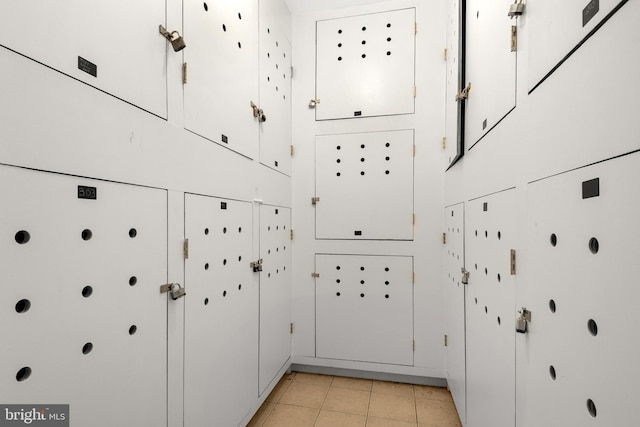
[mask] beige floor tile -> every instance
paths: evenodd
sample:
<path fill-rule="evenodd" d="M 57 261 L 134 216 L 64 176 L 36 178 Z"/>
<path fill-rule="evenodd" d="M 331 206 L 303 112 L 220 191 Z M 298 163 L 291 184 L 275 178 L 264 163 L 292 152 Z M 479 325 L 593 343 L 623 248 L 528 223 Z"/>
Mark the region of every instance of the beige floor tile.
<path fill-rule="evenodd" d="M 450 392 L 445 388 L 439 387 L 435 387 L 419 385 L 414 385 L 415 398 L 425 398 L 438 400 L 445 401 L 453 401 Z"/>
<path fill-rule="evenodd" d="M 277 404 L 265 421 L 262 427 L 313 427 L 319 411 L 318 409 L 281 404 Z"/>
<path fill-rule="evenodd" d="M 416 405 L 418 420 L 421 426 L 430 427 L 458 427 L 461 425 L 453 402 L 440 401 L 432 399 L 416 398 Z"/>
<path fill-rule="evenodd" d="M 326 385 L 328 388 L 331 383 L 333 378 L 332 376 L 308 373 L 303 373 L 297 372 L 293 380 L 297 382 L 302 382 L 310 384 L 322 385 Z"/>
<path fill-rule="evenodd" d="M 365 427 L 366 420 L 366 416 L 362 415 L 351 414 L 324 410 L 321 410 L 314 427 Z"/>
<path fill-rule="evenodd" d="M 377 381 L 373 381 L 372 392 L 389 394 L 414 397 L 413 385 L 400 383 L 380 381 L 375 380 Z"/>
<path fill-rule="evenodd" d="M 370 392 L 361 390 L 356 390 L 330 387 L 322 408 L 328 410 L 332 411 L 363 415 L 367 414 L 369 407 Z"/>
<path fill-rule="evenodd" d="M 371 391 L 373 382 L 372 380 L 363 379 L 346 377 L 334 377 L 331 387 L 335 387 L 342 388 L 358 390 Z"/>
<path fill-rule="evenodd" d="M 280 399 L 279 403 L 309 407 L 314 408 L 321 408 L 326 396 L 329 386 L 327 385 L 318 385 L 316 384 L 293 381 Z"/>
<path fill-rule="evenodd" d="M 372 392 L 371 395 L 369 410 L 369 415 L 373 417 L 412 422 L 417 422 L 416 417 L 416 408 L 413 393 L 409 396 L 397 395 Z"/>
<path fill-rule="evenodd" d="M 414 422 L 409 422 L 394 420 L 379 418 L 372 417 L 368 417 L 366 427 L 418 427 L 418 424 Z"/>
<path fill-rule="evenodd" d="M 278 402 L 289 386 L 291 384 L 292 380 L 285 375 L 278 383 L 270 394 L 266 399 L 267 402 Z"/>
<path fill-rule="evenodd" d="M 265 402 L 258 410 L 254 416 L 248 424 L 247 427 L 261 427 L 274 408 L 275 408 L 276 404 L 271 402 Z"/>

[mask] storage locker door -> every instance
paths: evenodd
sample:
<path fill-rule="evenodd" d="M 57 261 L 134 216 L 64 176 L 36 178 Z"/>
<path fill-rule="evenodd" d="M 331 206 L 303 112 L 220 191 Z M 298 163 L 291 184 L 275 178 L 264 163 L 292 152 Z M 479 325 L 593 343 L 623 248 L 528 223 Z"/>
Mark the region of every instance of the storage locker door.
<path fill-rule="evenodd" d="M 185 236 L 188 240 L 188 257 L 185 261 L 185 284 L 187 291 L 185 312 L 185 427 L 236 426 L 246 417 L 251 409 L 252 397 L 257 396 L 258 358 L 258 292 L 257 277 L 251 269 L 253 238 L 252 232 L 253 216 L 251 203 L 187 194 L 185 198 Z"/>
<path fill-rule="evenodd" d="M 580 425 L 599 426 L 631 426 L 637 424 L 637 385 L 640 380 L 640 350 L 634 328 L 635 313 L 640 294 L 633 269 L 640 251 L 639 233 L 640 199 L 637 189 L 640 166 L 640 157 L 637 153 L 531 183 L 528 187 L 527 247 L 530 255 L 527 264 L 530 276 L 519 296 L 519 306 L 525 305 L 533 314 L 527 335 L 517 336 L 518 392 L 518 427 L 546 426 L 553 427 Z"/>
<path fill-rule="evenodd" d="M 259 106 L 264 112 L 266 121 L 260 123 L 260 162 L 265 165 L 287 175 L 291 175 L 291 44 L 280 30 L 276 22 L 264 18 L 265 22 L 260 26 L 260 101 Z"/>
<path fill-rule="evenodd" d="M 251 102 L 258 103 L 258 4 L 257 0 L 212 0 L 204 2 L 184 2 L 184 35 L 189 44 L 184 53 L 187 70 L 187 82 L 184 86 L 184 102 L 185 128 L 192 132 L 250 158 L 255 158 L 258 154 L 258 119 L 253 116 Z"/>
<path fill-rule="evenodd" d="M 320 101 L 316 106 L 316 120 L 336 119 L 414 113 L 415 55 L 415 8 L 400 10 L 320 21 L 316 22 L 316 98 Z"/>
<path fill-rule="evenodd" d="M 465 130 L 466 145 L 470 148 L 503 119 L 516 105 L 516 52 L 512 51 L 511 40 L 512 27 L 517 25 L 517 19 L 511 19 L 506 15 L 513 1 L 509 0 L 468 0 L 466 4 L 466 81 L 472 86 L 466 101 Z"/>
<path fill-rule="evenodd" d="M 445 242 L 446 250 L 444 262 L 445 270 L 444 282 L 445 286 L 445 328 L 447 351 L 447 382 L 457 408 L 460 418 L 464 423 L 465 417 L 466 398 L 465 345 L 465 285 L 462 281 L 462 272 L 464 268 L 464 204 L 460 203 L 445 208 Z"/>
<path fill-rule="evenodd" d="M 292 294 L 290 232 L 291 210 L 287 208 L 262 205 L 260 211 L 260 257 L 263 261 L 263 270 L 260 274 L 260 368 L 259 391 L 261 395 L 290 358 L 291 354 L 291 334 L 290 329 L 292 309 L 291 304 Z"/>
<path fill-rule="evenodd" d="M 542 79 L 564 60 L 567 55 L 582 42 L 587 35 L 597 29 L 608 15 L 629 1 L 627 0 L 570 0 L 561 2 L 547 1 L 539 1 L 527 3 L 526 18 L 528 22 L 528 32 L 529 56 L 528 67 L 529 91 L 540 84 Z M 626 13 L 626 9 L 622 8 L 620 13 Z"/>
<path fill-rule="evenodd" d="M 466 205 L 465 214 L 465 263 L 470 273 L 466 304 L 466 351 L 467 399 L 466 418 L 468 427 L 510 427 L 514 425 L 515 413 L 515 292 L 516 278 L 511 273 L 511 251 L 516 240 L 515 213 L 515 190 L 509 190 L 472 200 Z"/>
<path fill-rule="evenodd" d="M 167 295 L 159 292 L 167 277 L 167 191 L 1 166 L 0 171 L 0 192 L 3 202 L 0 224 L 0 257 L 4 260 L 0 275 L 2 286 L 2 308 L 0 312 L 0 335 L 4 341 L 0 371 L 0 401 L 4 404 L 70 404 L 70 425 L 103 427 L 122 426 L 167 426 Z"/>
<path fill-rule="evenodd" d="M 316 239 L 372 239 L 413 240 L 413 155 L 414 139 L 413 130 L 316 136 L 316 195 L 319 199 L 316 203 Z"/>
<path fill-rule="evenodd" d="M 53 2 L 45 1 L 26 0 L 3 2 L 0 15 L 0 45 L 19 53 L 163 118 L 167 118 L 166 53 L 172 50 L 167 41 L 159 32 L 159 25 L 166 23 L 165 0 L 148 0 L 132 2 L 124 0 L 98 1 L 62 0 Z"/>
<path fill-rule="evenodd" d="M 316 280 L 316 357 L 323 358 L 361 361 L 413 366 L 413 258 L 402 256 L 378 256 L 332 255 L 316 254 L 316 272 L 320 275 Z"/>

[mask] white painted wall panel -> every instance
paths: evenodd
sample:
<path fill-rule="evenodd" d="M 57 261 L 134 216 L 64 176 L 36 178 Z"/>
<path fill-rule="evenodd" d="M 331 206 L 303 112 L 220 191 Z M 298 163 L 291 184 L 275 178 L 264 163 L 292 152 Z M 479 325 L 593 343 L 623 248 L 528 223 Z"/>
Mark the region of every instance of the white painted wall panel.
<path fill-rule="evenodd" d="M 187 194 L 185 198 L 185 236 L 189 241 L 189 257 L 185 261 L 185 363 L 185 426 L 193 427 L 215 425 L 236 426 L 241 422 L 250 410 L 253 398 L 257 397 L 258 309 L 258 290 L 257 281 L 251 268 L 253 204 L 211 197 Z"/>
<path fill-rule="evenodd" d="M 511 46 L 511 27 L 517 25 L 517 19 L 510 19 L 507 15 L 511 1 L 507 0 L 494 1 L 488 0 L 469 0 L 466 5 L 466 82 L 472 86 L 466 101 L 465 136 L 466 146 L 471 148 L 516 106 L 516 53 Z"/>
<path fill-rule="evenodd" d="M 167 281 L 167 191 L 0 166 L 0 192 L 3 202 L 0 254 L 4 261 L 2 271 L 3 308 L 0 312 L 0 334 L 6 342 L 3 348 L 0 388 L 0 400 L 5 403 L 70 404 L 73 424 L 101 427 L 120 425 L 161 426 L 167 424 L 167 295 L 160 294 L 160 286 Z M 95 187 L 97 199 L 78 199 L 78 186 Z M 119 409 L 105 412 L 106 407 Z"/>
<path fill-rule="evenodd" d="M 159 25 L 166 25 L 165 0 L 145 0 L 132 3 L 125 1 L 99 1 L 89 2 L 74 0 L 47 2 L 32 1 L 4 2 L 0 8 L 0 25 L 3 30 L 0 36 L 0 45 L 17 52 L 161 117 L 167 118 L 167 91 L 166 66 L 167 54 L 175 54 L 167 41 L 159 32 Z M 90 74 L 80 69 L 79 56 L 95 65 L 96 70 Z"/>
<path fill-rule="evenodd" d="M 414 113 L 415 49 L 415 9 L 405 9 L 385 12 L 318 21 L 316 27 L 316 98 L 321 101 L 316 107 L 316 119 L 320 120 Z"/>
<path fill-rule="evenodd" d="M 183 57 L 188 66 L 188 83 L 184 85 L 184 112 L 185 128 L 205 138 L 250 158 L 258 157 L 258 119 L 253 117 L 251 102 L 259 103 L 258 75 L 258 0 L 215 0 L 207 2 L 186 2 L 184 12 L 185 39 L 190 44 Z"/>
<path fill-rule="evenodd" d="M 316 205 L 316 239 L 384 239 L 407 240 L 413 239 L 413 181 L 414 175 L 413 166 L 414 134 L 413 130 L 334 135 L 321 135 L 316 137 L 316 197 L 320 198 Z"/>
<path fill-rule="evenodd" d="M 280 379 L 275 377 L 289 360 L 291 355 L 291 337 L 290 326 L 292 322 L 292 282 L 291 277 L 292 271 L 291 258 L 291 209 L 277 206 L 261 205 L 260 210 L 260 257 L 263 261 L 263 269 L 260 273 L 260 295 L 259 388 L 260 395 L 264 392 L 268 385 Z"/>
<path fill-rule="evenodd" d="M 572 171 L 528 184 L 527 244 L 529 248 L 527 263 L 530 273 L 519 299 L 533 314 L 528 335 L 517 337 L 519 398 L 517 402 L 519 426 L 560 425 L 630 426 L 635 424 L 635 389 L 640 376 L 637 360 L 640 356 L 640 348 L 629 327 L 638 297 L 638 290 L 628 271 L 640 249 L 636 237 L 638 230 L 637 219 L 640 214 L 640 203 L 635 186 L 638 180 L 638 153 Z M 590 414 L 587 401 L 593 401 L 595 411 Z"/>
<path fill-rule="evenodd" d="M 413 365 L 413 257 L 383 256 L 332 255 L 317 254 L 316 259 L 316 272 L 320 275 L 316 280 L 316 357 L 406 365 Z"/>
<path fill-rule="evenodd" d="M 471 200 L 465 205 L 465 264 L 470 273 L 466 294 L 466 356 L 467 394 L 466 407 L 467 427 L 483 427 L 489 425 L 499 427 L 509 427 L 514 425 L 515 411 L 515 309 L 516 276 L 511 274 L 510 264 L 511 252 L 516 241 L 515 212 L 516 192 L 512 189 Z"/>
<path fill-rule="evenodd" d="M 447 354 L 447 382 L 456 406 L 460 418 L 464 423 L 466 406 L 466 362 L 465 309 L 466 287 L 463 281 L 462 272 L 465 266 L 465 240 L 464 202 L 444 208 L 445 242 L 446 253 L 443 253 L 444 275 L 443 284 L 444 288 L 445 310 L 443 314 L 444 331 L 446 336 Z"/>

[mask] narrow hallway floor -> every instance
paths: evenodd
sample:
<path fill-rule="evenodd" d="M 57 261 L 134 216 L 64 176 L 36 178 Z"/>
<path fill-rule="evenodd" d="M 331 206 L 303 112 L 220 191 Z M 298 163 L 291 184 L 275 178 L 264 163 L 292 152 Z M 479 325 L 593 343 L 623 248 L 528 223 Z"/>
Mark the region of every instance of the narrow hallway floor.
<path fill-rule="evenodd" d="M 284 376 L 247 426 L 250 427 L 462 427 L 450 393 L 443 388 L 333 376 L 293 372 Z"/>

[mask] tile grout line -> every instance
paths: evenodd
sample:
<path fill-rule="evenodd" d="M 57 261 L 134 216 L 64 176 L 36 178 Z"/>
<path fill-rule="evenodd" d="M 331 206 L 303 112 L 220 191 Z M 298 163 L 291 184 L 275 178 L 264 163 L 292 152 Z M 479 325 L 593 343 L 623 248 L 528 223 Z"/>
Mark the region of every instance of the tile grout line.
<path fill-rule="evenodd" d="M 331 382 L 330 380 L 329 386 L 325 394 L 323 401 L 320 406 L 318 414 L 317 414 L 315 419 L 313 425 L 315 427 L 316 424 L 325 402 L 332 384 L 334 380 L 335 376 L 331 376 Z"/>

